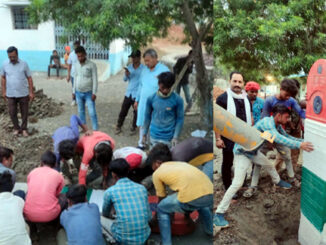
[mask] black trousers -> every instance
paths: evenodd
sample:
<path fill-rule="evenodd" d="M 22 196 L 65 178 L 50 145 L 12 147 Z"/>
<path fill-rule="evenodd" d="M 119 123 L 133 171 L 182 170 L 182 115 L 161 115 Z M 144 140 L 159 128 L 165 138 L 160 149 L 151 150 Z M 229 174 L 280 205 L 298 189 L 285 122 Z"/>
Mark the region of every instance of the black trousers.
<path fill-rule="evenodd" d="M 8 108 L 9 114 L 15 130 L 27 130 L 28 117 L 29 103 L 29 96 L 24 96 L 26 97 L 7 97 L 8 104 Z M 17 114 L 17 105 L 19 105 L 21 114 L 22 122 L 20 127 L 19 124 Z"/>
<path fill-rule="evenodd" d="M 222 171 L 222 179 L 225 190 L 227 190 L 231 184 L 232 182 L 232 169 L 234 157 L 233 151 L 231 149 L 231 151 L 224 149 L 223 148 L 223 152 Z"/>
<path fill-rule="evenodd" d="M 122 127 L 122 126 L 130 108 L 131 107 L 132 107 L 135 101 L 131 96 L 127 97 L 125 96 L 123 101 L 119 115 L 118 121 L 117 123 L 117 127 Z M 137 110 L 136 112 L 133 108 L 133 116 L 132 127 L 134 128 L 138 127 L 136 126 L 137 116 Z"/>
<path fill-rule="evenodd" d="M 52 64 L 53 65 L 49 65 L 48 68 L 48 77 L 50 77 L 50 70 L 51 68 L 55 68 L 56 70 L 57 77 L 59 77 L 59 71 L 61 66 L 60 65 Z"/>

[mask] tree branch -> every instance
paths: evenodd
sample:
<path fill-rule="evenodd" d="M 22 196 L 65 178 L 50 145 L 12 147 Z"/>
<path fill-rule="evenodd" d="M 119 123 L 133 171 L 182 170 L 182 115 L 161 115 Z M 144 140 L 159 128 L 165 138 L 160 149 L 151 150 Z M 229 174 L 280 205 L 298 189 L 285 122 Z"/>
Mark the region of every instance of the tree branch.
<path fill-rule="evenodd" d="M 211 28 L 213 24 L 213 20 L 212 20 L 205 26 L 207 27 L 205 27 L 200 31 L 199 36 L 199 40 L 202 40 L 204 36 L 208 33 Z"/>
<path fill-rule="evenodd" d="M 190 9 L 189 7 L 188 0 L 184 0 L 182 4 L 182 8 L 184 16 L 184 18 L 185 22 L 188 27 L 190 33 L 192 37 L 194 42 L 197 42 L 199 35 L 196 27 L 195 22 Z"/>

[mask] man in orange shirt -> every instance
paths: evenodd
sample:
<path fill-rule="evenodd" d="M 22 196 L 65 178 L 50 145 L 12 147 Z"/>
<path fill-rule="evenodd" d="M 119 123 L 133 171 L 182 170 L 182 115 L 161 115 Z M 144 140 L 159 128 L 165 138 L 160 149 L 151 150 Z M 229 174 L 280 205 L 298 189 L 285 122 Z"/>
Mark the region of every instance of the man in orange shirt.
<path fill-rule="evenodd" d="M 106 189 L 107 187 L 108 166 L 112 158 L 112 155 L 115 144 L 114 140 L 108 135 L 102 132 L 98 131 L 94 131 L 92 135 L 87 136 L 83 136 L 77 143 L 76 149 L 77 153 L 81 153 L 83 154 L 78 176 L 79 184 L 94 186 L 92 185 L 98 185 L 98 182 L 102 181 L 102 187 Z M 88 176 L 87 172 L 89 165 L 93 170 Z"/>
<path fill-rule="evenodd" d="M 61 65 L 66 69 L 68 69 L 69 64 L 68 66 L 68 60 L 71 49 L 70 46 L 65 46 L 65 50 L 64 59 L 65 64 Z"/>

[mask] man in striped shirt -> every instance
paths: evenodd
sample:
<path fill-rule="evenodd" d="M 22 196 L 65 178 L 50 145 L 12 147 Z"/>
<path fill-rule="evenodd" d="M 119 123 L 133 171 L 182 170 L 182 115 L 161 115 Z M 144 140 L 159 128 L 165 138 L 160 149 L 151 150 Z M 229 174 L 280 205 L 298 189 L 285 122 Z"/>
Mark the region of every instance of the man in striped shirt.
<path fill-rule="evenodd" d="M 268 160 L 266 156 L 262 154 L 259 150 L 247 152 L 239 145 L 235 143 L 234 150 L 235 157 L 234 164 L 235 168 L 234 173 L 234 178 L 231 185 L 228 189 L 218 207 L 214 216 L 214 228 L 224 228 L 229 226 L 228 221 L 225 220 L 224 215 L 230 205 L 232 197 L 242 186 L 245 178 L 247 169 L 253 161 L 255 168 L 259 165 L 264 166 L 275 184 L 280 187 L 287 189 L 291 188 L 290 184 L 280 179 L 280 178 L 272 162 Z M 313 145 L 309 142 L 302 142 L 300 140 L 288 135 L 282 127 L 290 118 L 290 110 L 284 105 L 276 105 L 272 111 L 274 116 L 266 117 L 253 126 L 260 131 L 268 131 L 273 136 L 275 136 L 274 142 L 280 145 L 293 149 L 297 149 L 299 148 L 309 152 L 313 150 Z M 251 186 L 257 186 L 259 177 L 259 172 L 254 171 L 252 179 Z"/>

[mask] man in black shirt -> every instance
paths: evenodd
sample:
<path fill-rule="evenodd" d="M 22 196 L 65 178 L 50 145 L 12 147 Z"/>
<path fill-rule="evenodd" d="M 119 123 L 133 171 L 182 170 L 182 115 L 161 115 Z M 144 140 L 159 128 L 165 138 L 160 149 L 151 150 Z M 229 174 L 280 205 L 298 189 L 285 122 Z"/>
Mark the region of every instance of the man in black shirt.
<path fill-rule="evenodd" d="M 185 97 L 187 104 L 186 111 L 189 111 L 192 105 L 192 103 L 189 86 L 189 74 L 191 74 L 193 69 L 193 61 L 191 61 L 188 66 L 188 67 L 179 83 L 176 88 L 176 93 L 180 95 L 181 89 L 182 86 L 185 96 Z M 191 49 L 186 57 L 182 57 L 178 59 L 174 67 L 173 68 L 174 73 L 177 77 L 181 71 L 189 58 L 191 58 L 192 51 Z"/>
<path fill-rule="evenodd" d="M 60 58 L 56 50 L 53 50 L 52 54 L 50 58 L 50 63 L 48 67 L 48 77 L 50 77 L 50 69 L 52 68 L 56 68 L 56 73 L 58 78 L 59 76 L 59 69 L 61 68 L 60 59 Z"/>
<path fill-rule="evenodd" d="M 231 72 L 230 77 L 230 88 L 226 89 L 228 90 L 222 94 L 217 98 L 216 103 L 237 117 L 251 125 L 252 123 L 251 106 L 243 89 L 245 85 L 243 75 L 239 72 Z M 231 175 L 231 171 L 234 157 L 233 152 L 234 142 L 216 133 L 215 132 L 216 142 L 216 146 L 221 149 L 223 153 L 222 172 L 222 179 L 226 191 L 232 183 Z"/>

